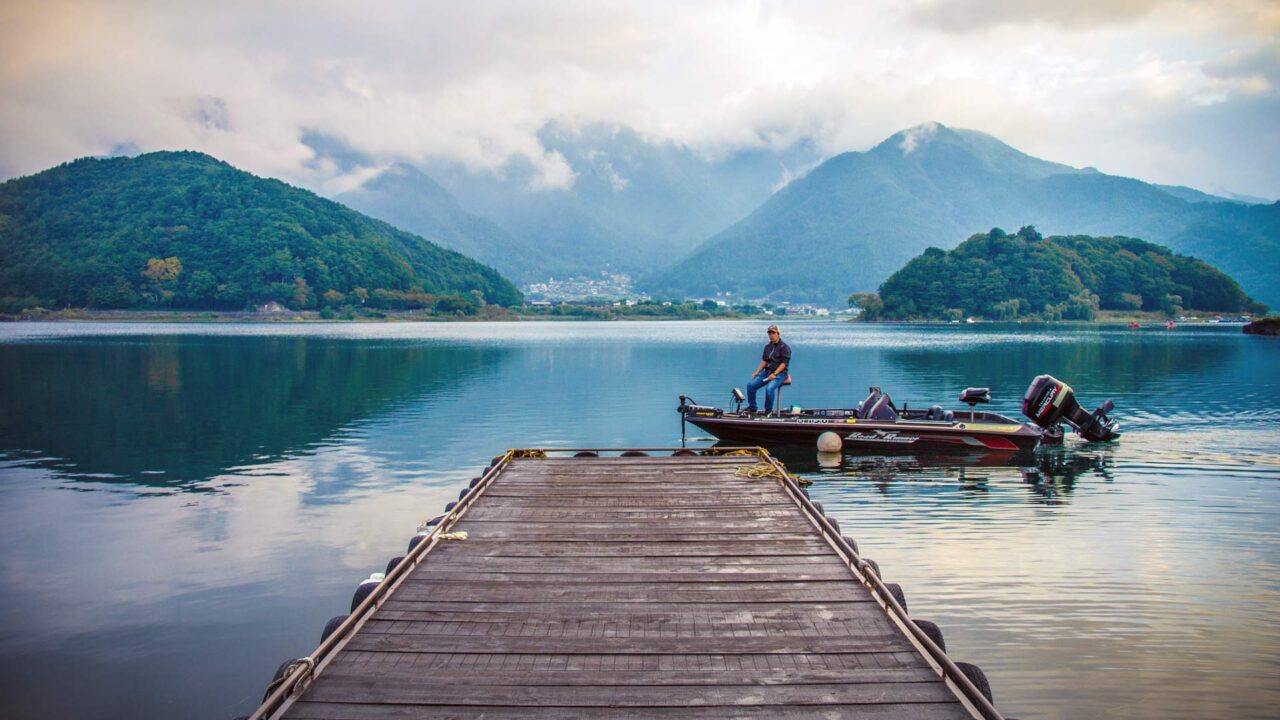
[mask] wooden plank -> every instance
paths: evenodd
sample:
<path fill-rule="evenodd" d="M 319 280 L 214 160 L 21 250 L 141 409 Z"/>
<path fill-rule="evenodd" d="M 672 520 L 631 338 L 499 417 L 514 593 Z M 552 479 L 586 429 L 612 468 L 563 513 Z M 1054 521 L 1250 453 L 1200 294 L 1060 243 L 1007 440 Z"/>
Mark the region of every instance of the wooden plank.
<path fill-rule="evenodd" d="M 476 532 L 495 533 L 504 531 L 509 534 L 522 531 L 528 535 L 541 533 L 574 536 L 595 532 L 628 533 L 640 536 L 664 536 L 670 534 L 696 534 L 700 532 L 729 535 L 746 534 L 778 534 L 799 535 L 805 539 L 812 538 L 813 525 L 799 518 L 773 521 L 766 517 L 746 517 L 739 523 L 729 523 L 718 519 L 660 518 L 649 520 L 632 520 L 606 517 L 552 521 L 536 519 L 517 521 L 476 519 L 467 515 L 457 527 Z"/>
<path fill-rule="evenodd" d="M 486 493 L 496 497 L 597 497 L 636 496 L 651 500 L 663 499 L 645 494 L 644 489 L 633 484 L 603 485 L 558 483 L 535 487 L 508 486 L 496 482 Z M 724 489 L 708 486 L 682 485 L 661 490 L 664 496 L 732 499 L 742 497 L 761 499 L 767 498 L 781 503 L 782 499 L 776 487 L 764 486 Z"/>
<path fill-rule="evenodd" d="M 455 572 L 471 569 L 489 572 L 647 572 L 676 574 L 691 573 L 784 572 L 790 569 L 807 572 L 817 568 L 846 567 L 845 563 L 829 554 L 822 555 L 786 556 L 780 557 L 747 555 L 710 558 L 689 557 L 631 558 L 621 564 L 608 557 L 541 558 L 478 556 L 471 557 L 465 566 L 431 562 L 432 558 L 419 565 L 419 572 L 426 568 L 443 572 Z"/>
<path fill-rule="evenodd" d="M 640 657 L 641 661 L 651 662 L 652 670 L 628 666 L 602 670 L 589 670 L 574 656 L 563 656 L 563 662 L 535 667 L 522 666 L 517 660 L 503 666 L 492 656 L 466 664 L 450 664 L 455 656 L 441 653 L 414 653 L 413 662 L 380 668 L 377 675 L 386 682 L 416 682 L 426 675 L 437 682 L 469 683 L 479 685 L 649 685 L 656 688 L 665 685 L 741 685 L 746 675 L 754 685 L 804 685 L 838 683 L 937 683 L 938 676 L 930 667 L 824 666 L 813 661 L 813 657 L 875 657 L 870 655 L 813 656 L 770 663 L 768 656 L 747 656 L 743 665 L 737 662 L 717 670 L 690 670 L 658 665 L 657 657 Z M 326 676 L 369 676 L 371 667 L 391 653 L 352 651 L 347 658 L 328 667 Z"/>
<path fill-rule="evenodd" d="M 673 533 L 688 534 L 706 533 L 732 535 L 743 534 L 797 534 L 807 539 L 812 538 L 813 525 L 797 519 L 774 522 L 770 518 L 747 516 L 737 523 L 729 523 L 722 520 L 681 518 L 629 519 L 603 516 L 570 518 L 561 521 L 538 519 L 516 520 L 487 520 L 468 517 L 463 518 L 461 522 L 472 526 L 469 531 L 523 531 L 530 534 L 537 533 L 558 534 L 565 537 L 594 532 L 629 532 L 636 535 L 661 536 Z"/>
<path fill-rule="evenodd" d="M 517 582 L 474 581 L 464 585 L 405 582 L 394 593 L 399 600 L 425 600 L 486 602 L 491 601 L 536 600 L 543 602 L 717 602 L 732 603 L 755 602 L 807 602 L 852 601 L 867 597 L 867 592 L 860 586 L 850 582 L 788 581 L 736 584 L 725 584 L 712 581 L 691 583 L 657 582 L 602 584 L 589 582 L 556 584 Z"/>
<path fill-rule="evenodd" d="M 286 717 L 301 720 L 450 720 L 476 719 L 491 720 L 687 720 L 951 720 L 970 717 L 955 703 L 938 703 L 884 704 L 855 706 L 815 705 L 802 707 L 786 705 L 764 705 L 741 707 L 622 708 L 544 707 L 505 707 L 490 705 L 446 706 L 334 703 L 303 702 L 296 703 Z"/>
<path fill-rule="evenodd" d="M 467 511 L 468 521 L 483 520 L 565 522 L 595 521 L 706 520 L 717 520 L 723 523 L 736 523 L 750 521 L 769 522 L 800 519 L 794 509 L 783 505 L 751 506 L 730 508 L 708 507 L 682 508 L 659 510 L 638 510 L 612 507 L 598 508 L 561 507 L 551 508 L 520 506 L 501 507 L 485 502 Z"/>
<path fill-rule="evenodd" d="M 726 620 L 713 616 L 688 616 L 667 621 L 644 621 L 614 618 L 582 620 L 524 618 L 477 620 L 437 620 L 403 616 L 395 617 L 379 614 L 365 623 L 364 631 L 372 634 L 505 637 L 626 638 L 660 637 L 664 638 L 753 637 L 820 638 L 867 634 L 893 634 L 894 630 L 886 618 L 877 618 L 869 613 L 836 621 L 826 620 L 776 619 L 741 621 Z"/>
<path fill-rule="evenodd" d="M 825 603 L 743 603 L 730 606 L 718 603 L 631 603 L 578 603 L 570 613 L 561 603 L 513 602 L 491 603 L 441 603 L 405 602 L 393 596 L 376 611 L 375 618 L 398 619 L 439 620 L 455 622 L 572 621 L 582 622 L 604 620 L 616 622 L 671 623 L 685 621 L 737 623 L 776 621 L 791 622 L 842 622 L 869 618 L 890 622 L 877 604 L 869 598 L 855 602 Z"/>
<path fill-rule="evenodd" d="M 628 497 L 598 497 L 566 496 L 548 504 L 559 508 L 588 511 L 593 509 L 656 512 L 676 510 L 748 510 L 754 508 L 775 509 L 789 509 L 786 505 L 773 498 L 756 499 L 748 497 L 736 497 L 729 501 L 702 496 L 654 496 L 636 495 Z M 525 498 L 517 496 L 507 497 L 485 493 L 483 506 L 487 508 L 515 508 L 528 507 L 531 503 Z"/>
<path fill-rule="evenodd" d="M 410 582 L 457 583 L 476 581 L 511 582 L 543 582 L 644 583 L 662 580 L 673 582 L 705 582 L 708 576 L 714 576 L 719 583 L 749 583 L 787 581 L 848 581 L 853 577 L 851 571 L 840 565 L 816 567 L 809 569 L 794 569 L 784 566 L 756 566 L 765 569 L 745 571 L 741 568 L 685 571 L 652 569 L 644 572 L 616 572 L 601 564 L 593 570 L 525 572 L 506 570 L 495 572 L 452 567 L 439 567 L 425 562 L 409 578 Z"/>
<path fill-rule="evenodd" d="M 428 675 L 407 683 L 383 683 L 376 677 L 321 677 L 309 689 L 307 695 L 310 701 L 436 705 L 499 705 L 581 707 L 679 707 L 719 705 L 733 708 L 756 705 L 793 705 L 941 703 L 955 699 L 942 682 L 911 683 L 782 685 L 646 686 L 571 686 L 530 685 L 484 686 L 435 680 Z"/>
<path fill-rule="evenodd" d="M 464 522 L 454 526 L 452 530 L 464 530 L 473 535 L 471 540 L 506 541 L 512 544 L 541 541 L 577 544 L 605 542 L 681 542 L 693 544 L 711 542 L 730 542 L 741 543 L 740 547 L 747 548 L 746 543 L 770 541 L 790 541 L 801 542 L 809 540 L 809 536 L 797 530 L 774 532 L 753 532 L 749 529 L 725 528 L 727 532 L 717 532 L 710 529 L 686 532 L 671 531 L 666 533 L 657 532 L 651 533 L 633 528 L 623 528 L 612 530 L 602 528 L 591 530 L 578 531 L 571 526 L 557 526 L 554 530 L 543 527 L 521 529 L 518 525 L 497 529 L 481 525 L 475 528 Z"/>
<path fill-rule="evenodd" d="M 811 556 L 825 551 L 830 552 L 830 546 L 816 539 L 804 541 L 759 541 L 750 543 L 727 541 L 660 541 L 650 540 L 634 542 L 610 541 L 597 541 L 592 543 L 487 541 L 480 538 L 457 543 L 446 542 L 433 552 L 429 562 L 435 562 L 454 554 L 463 557 L 486 556 L 521 557 L 697 557 L 702 558 Z"/>
<path fill-rule="evenodd" d="M 794 654 L 813 653 L 887 652 L 903 648 L 901 637 L 893 632 L 840 637 L 812 638 L 782 636 L 770 637 L 723 637 L 713 636 L 701 638 L 627 637 L 568 638 L 564 637 L 446 636 L 417 635 L 408 633 L 384 634 L 361 632 L 351 639 L 347 647 L 352 650 L 410 652 L 480 652 L 490 654 L 538 654 L 549 655 L 591 653 L 626 654 L 747 654 L 770 653 Z"/>
<path fill-rule="evenodd" d="M 418 612 L 460 612 L 517 614 L 532 617 L 572 617 L 576 618 L 696 616 L 701 613 L 721 613 L 733 617 L 759 617 L 767 614 L 778 617 L 807 613 L 816 613 L 840 618 L 842 613 L 862 612 L 862 608 L 879 607 L 869 595 L 852 601 L 834 602 L 747 602 L 727 604 L 721 602 L 681 603 L 640 601 L 631 603 L 611 602 L 569 602 L 570 608 L 565 607 L 566 603 L 537 600 L 518 602 L 506 598 L 496 602 L 463 601 L 426 601 L 408 600 L 395 593 L 378 609 Z"/>
<path fill-rule="evenodd" d="M 764 683 L 766 679 L 780 673 L 789 678 L 801 678 L 810 673 L 833 673 L 845 678 L 868 672 L 914 670 L 931 673 L 932 669 L 920 658 L 907 653 L 852 653 L 788 654 L 784 653 L 719 655 L 699 654 L 663 655 L 543 654 L 436 653 L 357 651 L 343 652 L 335 663 L 363 667 L 366 672 L 380 675 L 390 672 L 410 672 L 419 674 L 518 673 L 534 676 L 540 674 L 577 677 L 613 676 L 612 684 L 669 684 L 657 678 L 668 678 L 695 677 L 701 674 Z"/>

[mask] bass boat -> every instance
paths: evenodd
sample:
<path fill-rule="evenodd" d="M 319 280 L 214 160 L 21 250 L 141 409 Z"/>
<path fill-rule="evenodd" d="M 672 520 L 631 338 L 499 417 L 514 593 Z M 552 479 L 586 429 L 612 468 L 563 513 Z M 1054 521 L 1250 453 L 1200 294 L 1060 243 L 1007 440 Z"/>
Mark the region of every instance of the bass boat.
<path fill-rule="evenodd" d="M 1030 424 L 993 412 L 977 411 L 975 406 L 991 402 L 989 388 L 966 388 L 958 398 L 968 409 L 945 410 L 939 405 L 918 409 L 897 408 L 889 395 L 876 386 L 856 408 L 794 408 L 769 414 L 748 413 L 740 408 L 744 397 L 738 387 L 733 389 L 734 410 L 697 404 L 693 399 L 681 394 L 679 409 L 683 425 L 689 422 L 723 441 L 771 446 L 794 445 L 814 445 L 821 434 L 832 431 L 842 440 L 842 446 L 856 449 L 1023 451 L 1045 444 L 1061 444 L 1064 423 L 1089 442 L 1105 442 L 1119 437 L 1118 424 L 1106 416 L 1115 406 L 1110 400 L 1090 413 L 1080 406 L 1069 385 L 1046 374 L 1034 379 L 1023 397 L 1022 413 L 1031 420 Z"/>

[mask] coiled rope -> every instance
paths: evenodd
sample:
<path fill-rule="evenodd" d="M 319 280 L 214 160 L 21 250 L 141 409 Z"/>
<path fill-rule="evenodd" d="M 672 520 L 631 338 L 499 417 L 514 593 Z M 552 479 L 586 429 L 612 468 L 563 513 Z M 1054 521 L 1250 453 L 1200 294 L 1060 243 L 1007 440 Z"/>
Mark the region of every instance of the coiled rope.
<path fill-rule="evenodd" d="M 709 448 L 704 453 L 708 455 L 719 456 L 759 456 L 759 450 L 744 448 L 729 450 L 725 450 L 713 448 Z"/>
<path fill-rule="evenodd" d="M 740 467 L 734 472 L 735 477 L 758 479 L 768 477 L 772 477 L 781 479 L 785 476 L 773 465 L 767 462 L 761 462 L 754 465 Z"/>
<path fill-rule="evenodd" d="M 758 479 L 771 477 L 781 481 L 785 480 L 785 476 L 776 466 L 771 463 L 762 461 L 754 465 L 740 467 L 734 472 L 735 477 L 754 479 Z M 803 478 L 796 479 L 800 486 L 807 486 L 812 484 L 812 482 Z"/>

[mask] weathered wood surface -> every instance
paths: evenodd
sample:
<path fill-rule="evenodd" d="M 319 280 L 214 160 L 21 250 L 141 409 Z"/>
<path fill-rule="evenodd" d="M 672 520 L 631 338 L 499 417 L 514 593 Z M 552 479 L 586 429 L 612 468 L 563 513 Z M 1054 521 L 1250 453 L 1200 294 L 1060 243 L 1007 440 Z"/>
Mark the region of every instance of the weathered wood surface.
<path fill-rule="evenodd" d="M 608 718 L 612 719 L 803 718 L 951 719 L 971 717 L 831 548 L 776 480 L 735 477 L 735 471 L 756 458 L 608 458 L 517 459 L 498 475 L 453 529 L 467 531 L 469 539 L 440 543 L 340 649 L 283 717 L 316 720 L 360 720 L 426 718 Z"/>

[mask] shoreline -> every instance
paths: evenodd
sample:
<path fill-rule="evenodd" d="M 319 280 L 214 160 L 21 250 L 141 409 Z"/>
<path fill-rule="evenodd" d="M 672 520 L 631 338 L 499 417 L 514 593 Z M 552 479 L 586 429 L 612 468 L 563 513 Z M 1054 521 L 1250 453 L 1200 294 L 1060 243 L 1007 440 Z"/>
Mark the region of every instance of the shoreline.
<path fill-rule="evenodd" d="M 971 323 L 942 320 L 884 320 L 864 321 L 841 316 L 776 315 L 749 315 L 729 314 L 686 317 L 675 315 L 612 315 L 608 316 L 531 314 L 506 311 L 449 316 L 423 313 L 419 311 L 380 311 L 376 314 L 345 318 L 323 317 L 319 311 L 298 311 L 279 313 L 235 311 L 145 310 L 101 310 L 68 309 L 15 314 L 0 314 L 0 322 L 50 322 L 150 323 L 159 324 L 183 323 L 208 324 L 240 323 L 269 324 L 489 322 L 642 322 L 665 321 L 771 321 L 793 323 L 802 322 L 839 321 L 870 326 L 908 325 L 913 326 L 953 326 L 970 327 L 975 325 L 1076 326 L 1093 326 L 1126 325 L 1135 321 L 1144 327 L 1162 326 L 1171 320 L 1178 326 L 1229 326 L 1246 324 L 1238 321 L 1213 322 L 1207 318 L 1178 321 L 1157 313 L 1130 313 L 1101 316 L 1091 320 L 1066 320 L 1054 321 L 1032 320 L 977 320 Z"/>
<path fill-rule="evenodd" d="M 592 322 L 743 320 L 763 320 L 787 317 L 789 321 L 811 321 L 818 318 L 799 316 L 710 315 L 703 317 L 684 317 L 676 315 L 616 315 L 604 317 L 517 313 L 508 311 L 481 313 L 470 315 L 440 315 L 423 313 L 419 311 L 379 311 L 377 315 L 362 315 L 348 318 L 336 317 L 323 317 L 319 311 L 294 311 L 282 313 L 267 313 L 240 311 L 135 310 L 100 310 L 68 309 L 16 314 L 0 314 L 0 322 L 91 322 L 114 323 L 236 323 L 274 324 L 367 323 L 496 322 Z"/>

